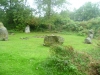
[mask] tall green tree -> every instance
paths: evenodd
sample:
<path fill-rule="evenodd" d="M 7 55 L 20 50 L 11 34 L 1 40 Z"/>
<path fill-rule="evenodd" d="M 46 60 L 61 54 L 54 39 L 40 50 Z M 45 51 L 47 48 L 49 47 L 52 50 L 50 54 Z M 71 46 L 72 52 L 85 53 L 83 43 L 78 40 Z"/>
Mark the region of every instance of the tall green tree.
<path fill-rule="evenodd" d="M 95 18 L 99 16 L 100 16 L 100 4 L 98 3 L 94 3 L 88 2 L 86 3 L 81 7 L 73 13 L 73 17 L 70 17 L 73 19 L 77 21 L 84 21 L 85 19 L 85 21 L 90 19 Z M 72 15 L 72 14 L 71 13 L 71 15 Z"/>
<path fill-rule="evenodd" d="M 6 14 L 6 19 L 7 27 L 12 28 L 17 28 L 20 29 L 18 28 L 22 29 L 26 26 L 25 25 L 31 16 L 32 12 L 30 7 L 26 5 L 25 1 L 27 0 L 0 0 L 0 6 L 3 8 L 1 8 L 4 12 L 2 13 L 6 13 L 5 16 Z"/>
<path fill-rule="evenodd" d="M 37 7 L 36 10 L 36 14 L 38 14 L 40 18 L 42 15 L 44 19 L 43 19 L 41 23 L 47 26 L 48 30 L 52 31 L 51 30 L 55 27 L 55 21 L 56 21 L 58 17 L 59 16 L 55 15 L 59 13 L 56 13 L 62 10 L 64 10 L 64 7 L 66 10 L 66 2 L 67 4 L 66 0 L 35 0 L 35 3 Z"/>
<path fill-rule="evenodd" d="M 35 2 L 37 6 L 38 11 L 37 9 L 38 14 L 43 15 L 44 15 L 48 18 L 50 18 L 50 17 L 55 11 L 53 10 L 57 9 L 59 12 L 60 8 L 65 9 L 61 7 L 65 7 L 63 6 L 67 3 L 66 0 L 35 0 Z M 45 13 L 42 13 L 43 12 Z"/>

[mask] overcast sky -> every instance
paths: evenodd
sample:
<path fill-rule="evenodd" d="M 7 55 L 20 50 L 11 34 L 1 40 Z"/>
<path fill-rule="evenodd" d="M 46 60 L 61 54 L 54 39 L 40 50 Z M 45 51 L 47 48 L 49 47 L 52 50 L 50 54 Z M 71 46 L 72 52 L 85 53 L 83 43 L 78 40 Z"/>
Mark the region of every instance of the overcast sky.
<path fill-rule="evenodd" d="M 88 2 L 97 3 L 95 2 L 100 2 L 100 0 L 70 0 L 68 1 L 72 4 L 70 5 L 72 8 L 76 8 L 77 9 L 85 3 Z"/>
<path fill-rule="evenodd" d="M 100 0 L 68 0 L 68 1 L 71 5 L 70 4 L 69 9 L 73 10 L 75 7 L 77 9 L 85 3 L 88 2 L 97 3 L 95 2 L 100 2 Z M 33 1 L 35 0 L 28 0 L 29 5 L 32 7 L 34 6 Z"/>

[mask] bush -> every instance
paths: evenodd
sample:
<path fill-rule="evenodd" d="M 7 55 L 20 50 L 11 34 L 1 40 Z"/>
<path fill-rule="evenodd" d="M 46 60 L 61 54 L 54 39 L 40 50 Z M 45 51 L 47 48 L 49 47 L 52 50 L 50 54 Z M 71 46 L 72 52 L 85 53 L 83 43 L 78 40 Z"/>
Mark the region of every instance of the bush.
<path fill-rule="evenodd" d="M 88 34 L 88 30 L 86 29 L 84 29 L 78 32 L 79 37 L 80 36 L 84 36 Z"/>
<path fill-rule="evenodd" d="M 86 53 L 80 52 L 75 52 L 72 46 L 67 46 L 55 45 L 51 47 L 50 50 L 50 57 L 49 57 L 44 61 L 40 64 L 38 65 L 38 69 L 41 70 L 42 70 L 46 73 L 43 75 L 100 75 L 100 61 L 98 61 L 98 62 L 93 59 L 95 58 L 91 58 L 94 56 L 90 56 Z"/>
<path fill-rule="evenodd" d="M 91 52 L 87 53 L 90 55 L 92 56 L 90 57 L 94 57 L 91 59 L 91 61 L 89 65 L 89 75 L 100 75 L 100 40 L 98 40 L 97 44 L 97 48 L 96 49 L 92 49 Z"/>
<path fill-rule="evenodd" d="M 44 69 L 45 69 L 47 74 L 50 75 L 86 75 L 86 71 L 89 69 L 85 66 L 87 66 L 88 63 L 89 65 L 89 59 L 87 55 L 80 53 L 75 52 L 72 46 L 65 46 L 55 45 L 56 46 L 52 46 L 50 49 L 50 54 L 51 52 L 49 59 L 48 57 L 44 64 Z"/>
<path fill-rule="evenodd" d="M 95 62 L 91 62 L 90 65 L 90 74 L 88 75 L 100 75 L 100 62 L 94 61 Z"/>

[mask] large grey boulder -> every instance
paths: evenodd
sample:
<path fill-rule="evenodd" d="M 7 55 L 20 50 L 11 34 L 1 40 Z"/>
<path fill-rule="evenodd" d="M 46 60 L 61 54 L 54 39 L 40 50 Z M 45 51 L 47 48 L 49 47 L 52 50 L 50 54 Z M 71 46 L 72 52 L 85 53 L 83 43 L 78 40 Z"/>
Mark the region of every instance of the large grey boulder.
<path fill-rule="evenodd" d="M 94 36 L 93 34 L 89 34 L 88 37 L 90 37 L 92 40 Z"/>
<path fill-rule="evenodd" d="M 55 44 L 60 44 L 61 46 L 64 42 L 64 38 L 60 36 L 50 35 L 52 36 L 45 36 L 44 39 L 44 44 L 43 45 L 47 46 L 51 46 Z"/>
<path fill-rule="evenodd" d="M 2 22 L 0 22 L 0 40 L 4 41 L 8 40 L 8 30 L 7 32 L 6 26 L 5 28 Z"/>
<path fill-rule="evenodd" d="M 87 44 L 91 44 L 92 42 L 91 38 L 89 37 L 88 36 L 85 40 L 86 45 Z"/>

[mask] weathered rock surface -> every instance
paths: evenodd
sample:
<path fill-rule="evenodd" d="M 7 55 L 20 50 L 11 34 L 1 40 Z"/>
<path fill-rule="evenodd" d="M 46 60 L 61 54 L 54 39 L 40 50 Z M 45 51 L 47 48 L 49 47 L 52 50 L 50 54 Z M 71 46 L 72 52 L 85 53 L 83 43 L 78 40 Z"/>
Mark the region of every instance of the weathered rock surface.
<path fill-rule="evenodd" d="M 92 42 L 92 40 L 94 36 L 94 31 L 91 29 L 90 31 L 89 29 L 88 36 L 85 40 L 86 45 L 87 44 L 91 44 Z"/>
<path fill-rule="evenodd" d="M 0 22 L 0 40 L 4 41 L 8 40 L 8 30 L 7 32 L 6 26 L 5 28 L 2 22 Z"/>
<path fill-rule="evenodd" d="M 92 42 L 90 37 L 87 37 L 85 40 L 86 45 L 87 44 L 91 44 Z"/>
<path fill-rule="evenodd" d="M 25 28 L 25 33 L 30 33 L 30 26 L 28 24 Z"/>
<path fill-rule="evenodd" d="M 46 46 L 50 46 L 56 44 L 60 44 L 61 46 L 64 42 L 64 38 L 60 37 L 62 36 L 57 36 L 54 35 L 50 36 L 45 36 L 44 39 L 44 45 Z"/>
<path fill-rule="evenodd" d="M 94 32 L 91 28 L 91 30 L 89 30 L 88 34 L 88 38 L 89 36 L 92 40 L 94 36 Z"/>

